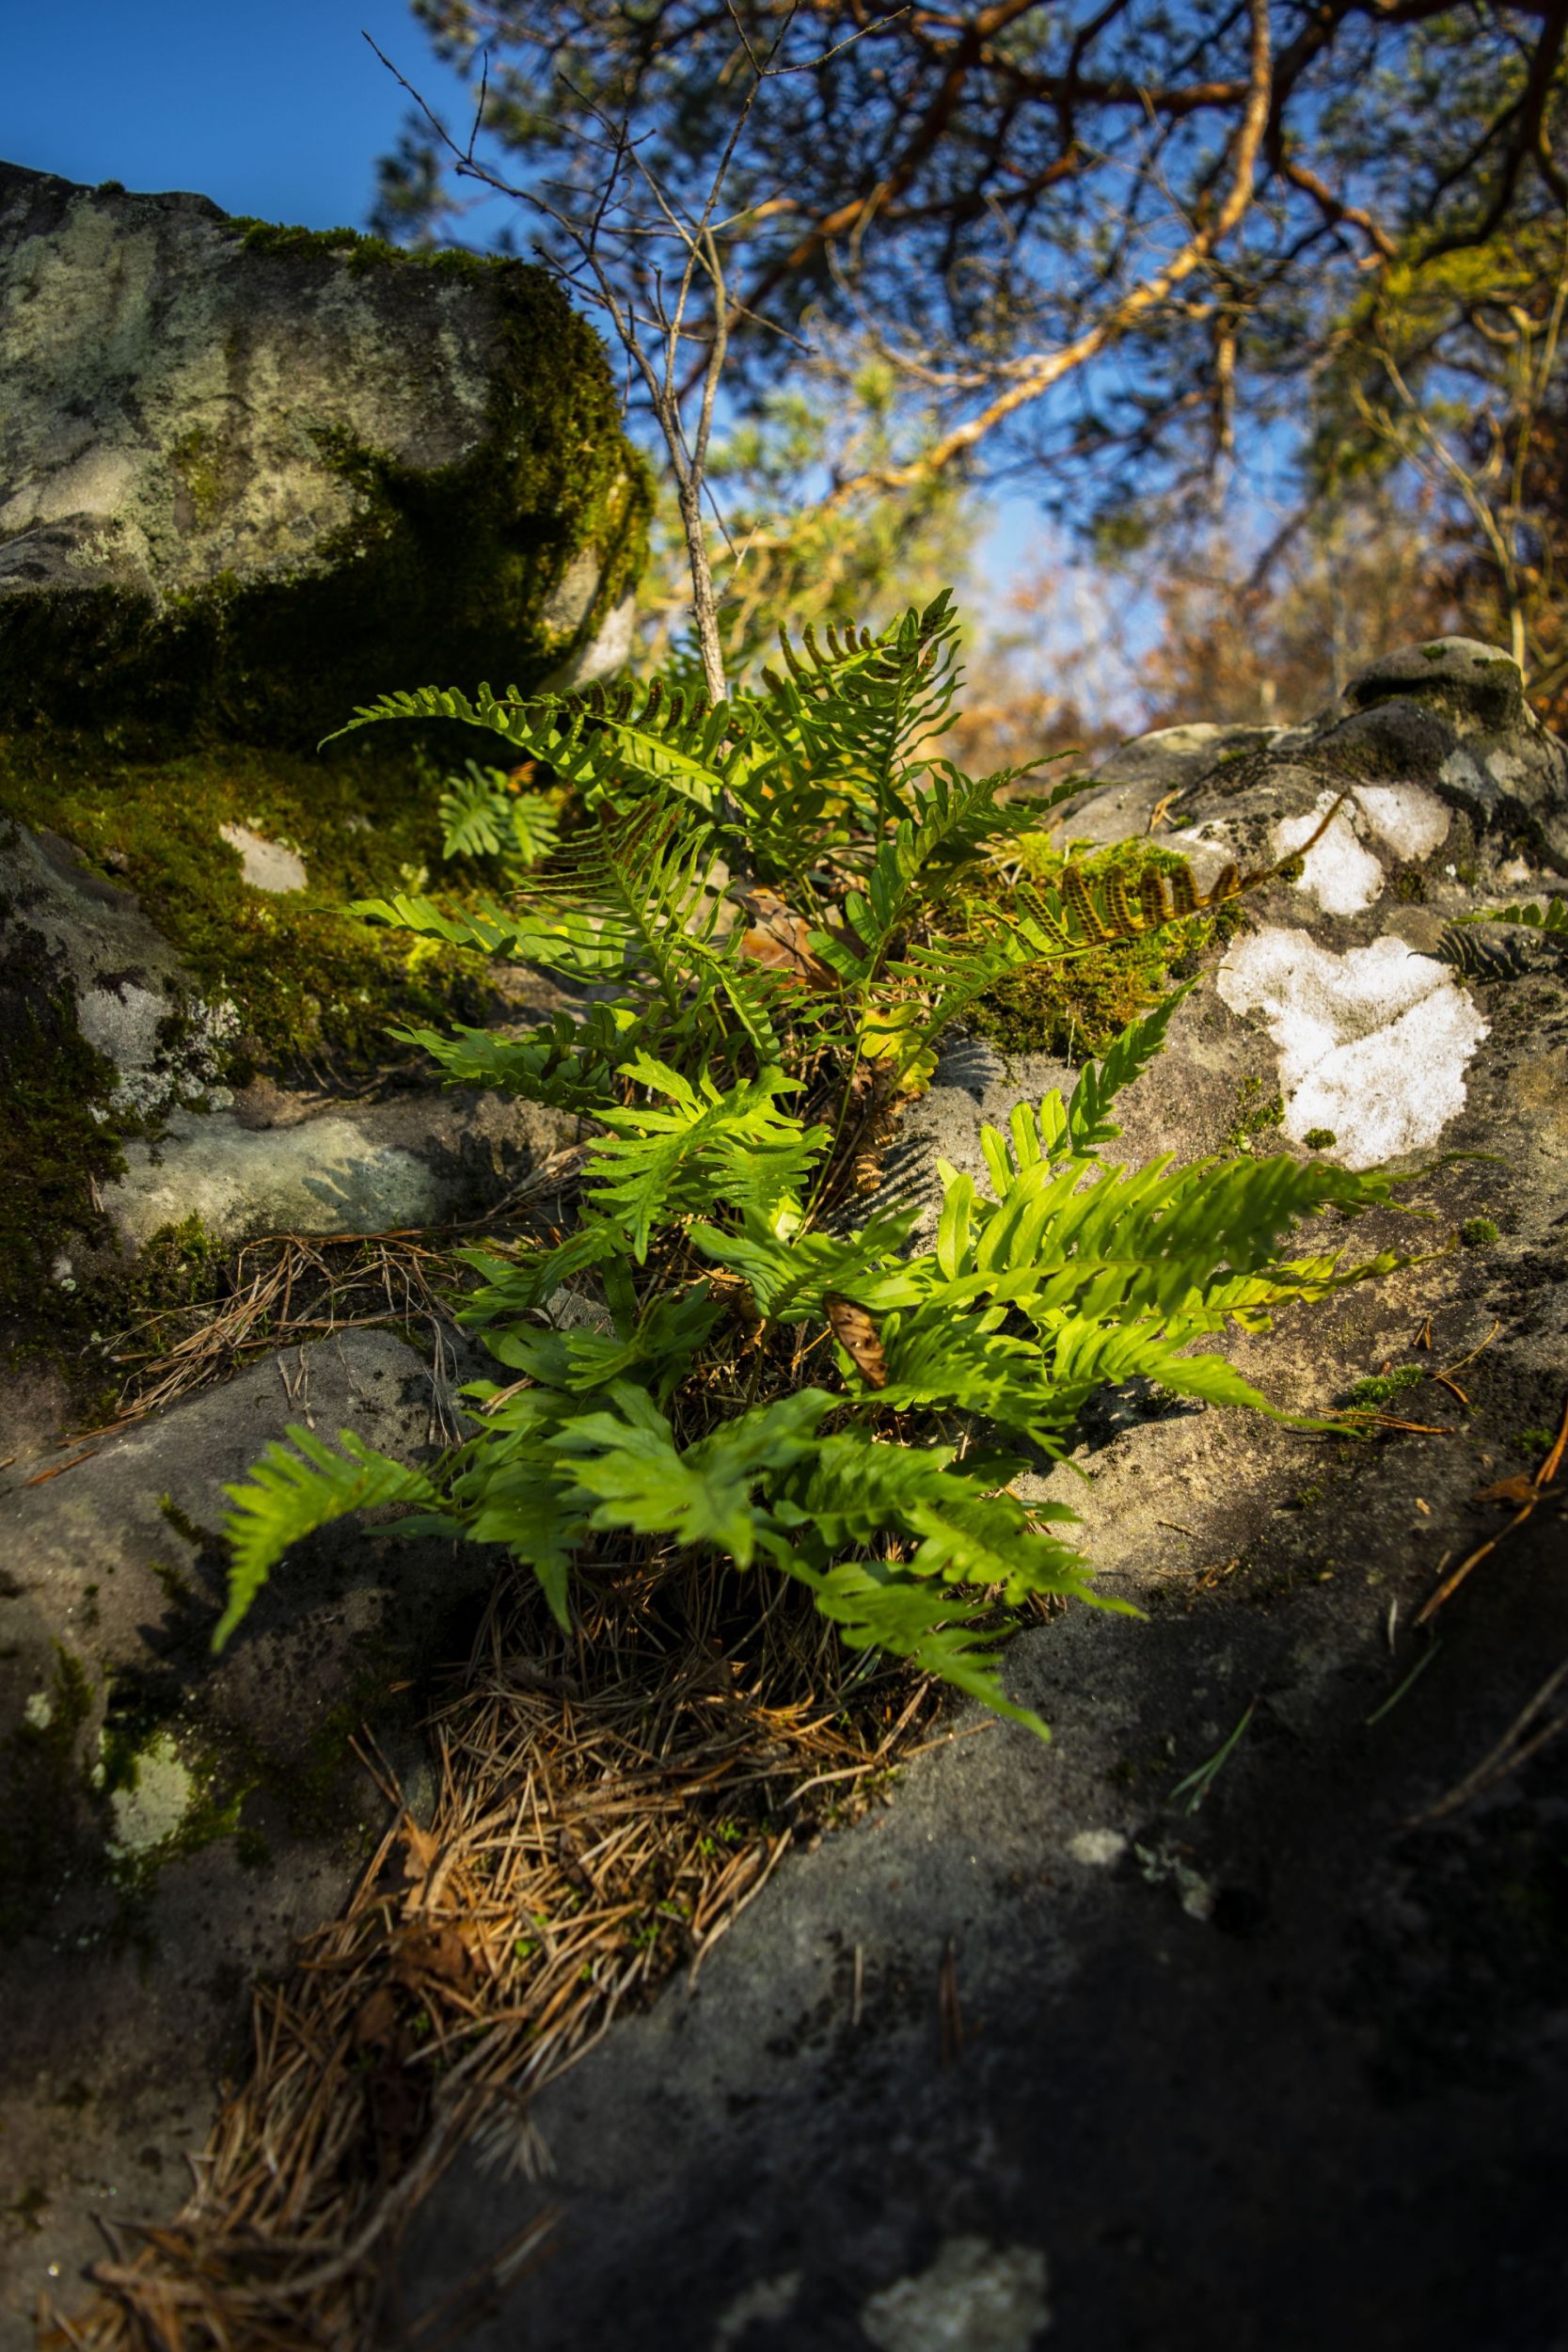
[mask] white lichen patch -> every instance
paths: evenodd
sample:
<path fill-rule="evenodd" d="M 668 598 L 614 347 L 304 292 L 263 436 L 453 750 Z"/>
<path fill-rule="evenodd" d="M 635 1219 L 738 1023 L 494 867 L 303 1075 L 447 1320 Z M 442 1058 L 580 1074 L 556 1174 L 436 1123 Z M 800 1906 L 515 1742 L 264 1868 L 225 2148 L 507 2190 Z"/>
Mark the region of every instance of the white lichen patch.
<path fill-rule="evenodd" d="M 36 1731 L 45 1731 L 51 1727 L 55 1719 L 55 1711 L 52 1700 L 46 1692 L 39 1691 L 30 1695 L 24 1710 L 24 1721 L 27 1727 Z"/>
<path fill-rule="evenodd" d="M 308 879 L 305 864 L 294 850 L 267 840 L 247 828 L 227 822 L 218 828 L 220 836 L 241 855 L 243 880 L 247 885 L 277 896 L 305 889 Z"/>
<path fill-rule="evenodd" d="M 1348 802 L 1341 806 L 1318 840 L 1306 851 L 1299 887 L 1311 892 L 1325 914 L 1345 915 L 1360 913 L 1374 903 L 1384 886 L 1384 867 L 1379 858 L 1365 847 L 1358 834 L 1354 803 Z M 1275 848 L 1281 858 L 1304 848 L 1334 804 L 1334 794 L 1324 791 L 1311 809 L 1298 816 L 1279 820 L 1275 829 Z"/>
<path fill-rule="evenodd" d="M 1127 1849 L 1129 1841 L 1124 1833 L 1109 1828 L 1083 1830 L 1068 1841 L 1067 1851 L 1072 1859 L 1087 1867 L 1107 1867 L 1117 1863 Z"/>
<path fill-rule="evenodd" d="M 1021 2245 L 995 2247 L 979 2237 L 957 2236 L 945 2240 L 930 2266 L 870 2296 L 858 2314 L 863 2334 L 881 2352 L 1027 2352 L 1049 2324 L 1046 2256 L 1038 2249 Z"/>
<path fill-rule="evenodd" d="M 158 1733 L 135 1757 L 133 1777 L 109 1794 L 114 1831 L 106 1843 L 107 1854 L 115 1862 L 133 1862 L 145 1857 L 179 1836 L 197 1792 L 197 1783 L 169 1733 Z"/>
<path fill-rule="evenodd" d="M 1433 1145 L 1465 1103 L 1465 1069 L 1489 1027 L 1471 1000 L 1437 960 L 1414 954 L 1396 937 L 1338 954 L 1323 947 L 1304 931 L 1270 926 L 1236 943 L 1218 970 L 1220 998 L 1238 1015 L 1261 1014 L 1277 1049 L 1286 1136 L 1297 1142 L 1324 1128 L 1337 1137 L 1330 1156 L 1348 1168 L 1360 1170 Z"/>
<path fill-rule="evenodd" d="M 1347 915 L 1363 912 L 1380 898 L 1385 882 L 1385 862 L 1368 843 L 1377 843 L 1398 862 L 1416 863 L 1432 855 L 1448 837 L 1451 815 L 1440 798 L 1418 785 L 1402 783 L 1385 786 L 1358 786 L 1343 803 L 1321 837 L 1306 853 L 1299 887 L 1312 892 L 1324 914 Z M 1324 789 L 1310 811 L 1278 821 L 1274 834 L 1275 851 L 1282 858 L 1304 847 L 1335 804 L 1336 794 Z"/>
<path fill-rule="evenodd" d="M 790 2270 L 773 2278 L 755 2281 L 741 2291 L 721 2314 L 712 2341 L 712 2352 L 732 2352 L 755 2324 L 779 2321 L 786 2317 L 800 2292 L 802 2274 L 798 2270 Z"/>
<path fill-rule="evenodd" d="M 1420 862 L 1433 854 L 1448 837 L 1451 821 L 1450 811 L 1438 796 L 1416 784 L 1402 783 L 1386 786 L 1357 786 L 1353 801 L 1368 827 L 1403 862 Z"/>

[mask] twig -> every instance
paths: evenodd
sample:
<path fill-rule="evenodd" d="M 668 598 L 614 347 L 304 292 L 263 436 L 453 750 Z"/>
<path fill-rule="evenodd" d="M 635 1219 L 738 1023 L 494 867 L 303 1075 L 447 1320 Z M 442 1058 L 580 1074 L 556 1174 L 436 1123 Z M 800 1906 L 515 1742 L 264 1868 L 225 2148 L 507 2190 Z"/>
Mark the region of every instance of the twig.
<path fill-rule="evenodd" d="M 1568 1710 L 1558 1714 L 1528 1740 L 1523 1737 L 1536 1718 L 1568 1680 L 1568 1661 L 1566 1657 L 1535 1692 L 1503 1736 L 1471 1773 L 1430 1808 L 1409 1820 L 1404 1826 L 1417 1828 L 1448 1817 L 1508 1776 L 1568 1727 Z"/>

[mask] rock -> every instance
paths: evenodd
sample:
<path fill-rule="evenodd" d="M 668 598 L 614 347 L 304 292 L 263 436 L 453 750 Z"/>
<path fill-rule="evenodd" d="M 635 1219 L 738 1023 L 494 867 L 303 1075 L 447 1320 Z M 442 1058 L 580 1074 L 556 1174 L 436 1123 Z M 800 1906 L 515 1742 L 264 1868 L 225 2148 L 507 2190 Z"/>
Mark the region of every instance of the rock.
<path fill-rule="evenodd" d="M 349 1330 L 178 1403 L 0 1496 L 0 1752 L 6 1783 L 0 1826 L 4 1921 L 0 1985 L 8 2023 L 0 2080 L 9 2224 L 0 2227 L 0 2342 L 31 2342 L 24 2317 L 49 2280 L 103 2251 L 94 2223 L 154 2211 L 182 2192 L 184 2150 L 198 2146 L 216 2106 L 219 2076 L 243 2059 L 247 1980 L 285 1964 L 295 1938 L 333 1913 L 352 1884 L 383 1804 L 352 1758 L 347 1739 L 365 1719 L 400 1769 L 420 1753 L 412 1732 L 428 1667 L 462 1645 L 461 1613 L 495 1571 L 490 1554 L 429 1539 L 391 1541 L 351 1521 L 299 1548 L 218 1661 L 207 1650 L 221 1595 L 223 1489 L 293 1420 L 331 1437 L 343 1425 L 400 1458 L 415 1458 L 454 1421 L 451 1386 L 389 1333 Z"/>
<path fill-rule="evenodd" d="M 55 1281 L 72 1282 L 106 1250 L 135 1253 L 163 1230 L 198 1218 L 211 1242 L 225 1248 L 267 1232 L 367 1232 L 435 1223 L 482 1212 L 545 1158 L 579 1138 L 576 1117 L 480 1092 L 417 1084 L 362 1102 L 339 1102 L 260 1078 L 237 1096 L 219 1078 L 237 1023 L 232 1005 L 204 1002 L 181 961 L 129 892 L 95 873 L 67 841 L 12 826 L 0 845 L 0 907 L 6 911 L 5 946 L 0 955 L 0 1023 L 19 1038 L 45 1016 L 89 1052 L 94 1091 L 77 1109 L 86 1119 L 90 1196 L 55 1204 L 59 1222 L 39 1240 Z M 285 860 L 291 853 L 249 836 L 259 850 Z"/>
<path fill-rule="evenodd" d="M 170 1112 L 156 1143 L 132 1142 L 125 1149 L 125 1175 L 102 1188 L 103 1207 L 123 1244 L 136 1249 L 162 1229 L 197 1216 L 213 1240 L 226 1247 L 262 1232 L 296 1232 L 325 1234 L 408 1229 L 481 1212 L 552 1152 L 578 1141 L 582 1126 L 577 1116 L 467 1089 L 441 1090 L 426 1088 L 362 1105 L 322 1108 L 295 1123 L 255 1126 L 242 1109 Z"/>
<path fill-rule="evenodd" d="M 1262 889 L 1175 1020 L 1166 1051 L 1119 1101 L 1127 1157 L 1310 1147 L 1359 1167 L 1390 1151 L 1427 1164 L 1405 1216 L 1323 1221 L 1302 1248 L 1405 1251 L 1413 1263 L 1225 1342 L 1237 1365 L 1282 1407 L 1322 1415 L 1392 1366 L 1391 1430 L 1354 1440 L 1123 1391 L 1085 1416 L 1074 1458 L 1034 1487 L 1076 1507 L 1102 1592 L 1146 1612 L 1143 1622 L 1077 1610 L 1014 1641 L 1009 1687 L 1053 1725 L 1049 1750 L 1002 1727 L 920 1756 L 889 1808 L 782 1865 L 689 1990 L 680 1982 L 531 2104 L 549 2175 L 508 2183 L 466 2154 L 416 2219 L 396 2287 L 416 2315 L 483 2278 L 461 2346 L 781 2352 L 800 2344 L 1031 2344 L 1046 2320 L 1083 2346 L 1198 2343 L 1219 2304 L 1243 2338 L 1314 2352 L 1351 2307 L 1369 2340 L 1443 2352 L 1545 2339 L 1562 2304 L 1560 2121 L 1568 2082 L 1555 1931 L 1531 1908 L 1557 1876 L 1568 1741 L 1560 1740 L 1449 1816 L 1412 1828 L 1493 1751 L 1568 1648 L 1561 1499 L 1554 1492 L 1446 1604 L 1433 1640 L 1413 1625 L 1442 1574 L 1509 1525 L 1484 1488 L 1537 1468 L 1568 1401 L 1568 985 L 1560 972 L 1475 982 L 1435 954 L 1446 925 L 1507 885 L 1515 898 L 1552 882 L 1518 866 L 1513 833 L 1419 768 L 1356 783 L 1342 834 L 1301 879 Z M 1182 804 L 1206 856 L 1269 861 L 1318 813 L 1343 714 L 1210 771 Z M 1012 1062 L 957 1041 L 906 1121 L 884 1175 L 917 1198 L 937 1152 L 978 1171 L 979 1121 L 1072 1076 L 1042 1055 Z M 552 2213 L 551 2260 L 513 2282 L 504 2248 Z M 1537 802 L 1537 855 L 1558 809 Z M 1436 712 L 1440 761 L 1459 737 Z"/>
<path fill-rule="evenodd" d="M 0 819 L 0 919 L 4 926 L 0 990 L 8 1027 L 22 1024 L 24 1001 L 46 995 L 66 1001 L 72 1025 L 91 1050 L 108 1064 L 104 1112 L 154 1117 L 173 1103 L 203 1093 L 216 1079 L 217 1054 L 233 1023 L 228 1008 L 201 1006 L 174 949 L 143 914 L 133 894 L 93 871 L 71 844 L 50 833 L 35 834 Z"/>
<path fill-rule="evenodd" d="M 1568 2082 L 1554 1930 L 1529 1909 L 1556 1878 L 1568 1745 L 1560 1741 L 1453 1818 L 1410 1828 L 1492 1751 L 1568 1648 L 1560 1507 L 1550 1502 L 1447 1605 L 1434 1644 L 1411 1625 L 1442 1572 L 1508 1524 L 1478 1490 L 1541 1459 L 1522 1432 L 1557 1425 L 1568 1360 L 1568 992 L 1488 992 L 1491 1034 L 1444 1144 L 1497 1157 L 1449 1164 L 1416 1192 L 1437 1224 L 1357 1231 L 1356 1256 L 1386 1243 L 1437 1254 L 1234 1344 L 1243 1370 L 1283 1404 L 1321 1411 L 1390 1360 L 1456 1370 L 1470 1407 L 1427 1378 L 1389 1410 L 1427 1429 L 1349 1443 L 1217 1410 L 1143 1411 L 1101 1427 L 1049 1489 L 1080 1510 L 1103 1592 L 1145 1611 L 1144 1622 L 1077 1610 L 1014 1641 L 1008 1684 L 1053 1724 L 1050 1749 L 999 1727 L 919 1757 L 888 1808 L 783 1864 L 689 1990 L 680 1980 L 530 2106 L 549 2163 L 531 2185 L 463 2156 L 414 2221 L 396 2285 L 415 2314 L 482 2277 L 462 2352 L 740 2345 L 742 2352 L 857 2343 L 895 2313 L 961 2346 L 1039 2341 L 989 2330 L 998 2313 L 1051 2306 L 1065 2340 L 1092 2346 L 1197 2344 L 1220 2295 L 1242 2338 L 1315 2352 L 1353 2299 L 1378 2342 L 1442 2352 L 1533 2342 L 1560 2299 L 1560 2121 Z M 1210 1075 L 1232 1015 L 1222 1005 L 1127 1097 L 1132 1152 L 1211 1141 Z M 551 2215 L 550 2261 L 514 2280 L 504 2249 Z M 1504 1229 L 1496 1248 L 1443 1248 L 1455 1224 L 1483 1206 Z M 938 2036 L 944 1982 L 956 1987 L 962 2046 Z"/>
<path fill-rule="evenodd" d="M 1268 746 L 1286 731 L 1279 727 L 1233 723 L 1194 723 L 1157 730 L 1118 746 L 1094 771 L 1096 789 L 1071 803 L 1053 830 L 1059 845 L 1069 839 L 1104 843 L 1144 833 L 1161 802 L 1210 773 L 1220 763 Z"/>
<path fill-rule="evenodd" d="M 199 195 L 134 195 L 0 165 L 0 299 L 8 326 L 0 363 L 0 721 L 107 722 L 309 743 L 375 695 L 420 681 L 536 685 L 563 664 L 594 675 L 625 641 L 649 503 L 644 469 L 623 436 L 604 348 L 546 275 L 522 263 L 407 255 L 346 230 L 317 233 L 231 218 Z"/>
<path fill-rule="evenodd" d="M 1196 814 L 1198 803 L 1218 807 L 1223 798 L 1252 802 L 1260 783 L 1277 800 L 1297 795 L 1299 777 L 1314 777 L 1321 791 L 1338 792 L 1350 783 L 1386 793 L 1435 797 L 1466 816 L 1475 834 L 1513 840 L 1560 872 L 1568 872 L 1568 750 L 1540 723 L 1525 700 L 1520 671 L 1507 654 L 1469 639 L 1448 638 L 1389 655 L 1352 678 L 1338 705 L 1232 764 L 1227 762 L 1186 788 L 1177 814 Z M 1370 804 L 1361 793 L 1362 817 L 1370 817 Z"/>

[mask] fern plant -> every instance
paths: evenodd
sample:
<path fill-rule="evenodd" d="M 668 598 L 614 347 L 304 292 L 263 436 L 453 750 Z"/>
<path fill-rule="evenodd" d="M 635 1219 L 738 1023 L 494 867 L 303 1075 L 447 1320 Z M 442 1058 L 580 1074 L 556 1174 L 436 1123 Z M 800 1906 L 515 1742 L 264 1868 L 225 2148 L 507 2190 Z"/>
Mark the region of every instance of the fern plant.
<path fill-rule="evenodd" d="M 404 1505 L 404 1525 L 505 1546 L 568 1627 L 573 1561 L 630 1538 L 798 1580 L 849 1645 L 894 1652 L 1043 1735 L 1043 1724 L 1006 1697 L 997 1668 L 1006 1606 L 1044 1595 L 1125 1609 L 1095 1592 L 1064 1502 L 1023 1499 L 1019 1480 L 1069 1450 L 1074 1421 L 1099 1387 L 1142 1375 L 1179 1394 L 1275 1411 L 1206 1341 L 1394 1264 L 1288 1254 L 1296 1225 L 1328 1208 L 1352 1217 L 1390 1198 L 1390 1180 L 1288 1158 L 1117 1164 L 1115 1100 L 1158 1053 L 1183 989 L 1134 1021 L 1074 1086 L 984 1131 L 985 1184 L 945 1166 L 935 1233 L 917 1238 L 915 1211 L 855 1208 L 856 1146 L 869 1120 L 925 1082 L 940 1033 L 1002 975 L 1158 931 L 1259 880 L 1227 872 L 1205 898 L 1186 872 L 1146 877 L 1137 898 L 1070 870 L 974 926 L 974 875 L 1079 787 L 1007 802 L 1019 771 L 974 780 L 942 758 L 938 739 L 957 691 L 956 624 L 945 597 L 882 634 L 807 643 L 759 692 L 709 710 L 652 685 L 560 702 L 421 691 L 362 710 L 354 724 L 431 715 L 468 719 L 573 782 L 581 822 L 512 898 L 456 912 L 414 896 L 365 903 L 367 917 L 543 965 L 594 996 L 523 1038 L 415 1032 L 456 1082 L 488 1084 L 594 1115 L 580 1216 L 556 1243 L 467 1251 L 475 1284 L 459 1311 L 506 1376 L 471 1385 L 472 1434 L 437 1462 L 411 1471 L 344 1436 L 341 1455 L 297 1430 L 231 1493 L 232 1575 L 222 1644 L 290 1542 L 369 1502 Z"/>

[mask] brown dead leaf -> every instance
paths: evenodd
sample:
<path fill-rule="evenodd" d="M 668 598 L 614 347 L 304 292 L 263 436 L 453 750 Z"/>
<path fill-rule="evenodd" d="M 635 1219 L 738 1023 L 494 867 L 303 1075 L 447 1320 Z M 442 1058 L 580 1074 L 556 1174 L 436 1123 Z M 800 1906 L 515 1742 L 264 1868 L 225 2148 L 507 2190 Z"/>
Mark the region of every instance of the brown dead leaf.
<path fill-rule="evenodd" d="M 1518 1505 L 1540 1499 L 1541 1492 L 1527 1474 L 1518 1473 L 1480 1490 L 1473 1499 L 1477 1502 Z"/>
<path fill-rule="evenodd" d="M 773 891 L 760 884 L 742 895 L 738 903 L 751 919 L 740 943 L 743 958 L 818 990 L 837 986 L 836 976 L 810 945 L 813 932 L 820 930 L 838 944 L 858 952 L 859 944 L 845 927 L 833 924 L 816 924 L 798 914 Z"/>
<path fill-rule="evenodd" d="M 457 1927 L 448 1925 L 437 1928 L 415 1930 L 400 1938 L 394 1966 L 394 1979 L 412 1988 L 426 1980 L 459 1986 L 472 1974 L 473 1960 Z"/>
<path fill-rule="evenodd" d="M 389 1986 L 382 1985 L 372 1992 L 362 2004 L 355 2019 L 354 2037 L 356 2045 L 363 2049 L 389 2044 L 396 2037 L 399 2029 L 399 2010 L 396 1996 Z"/>

